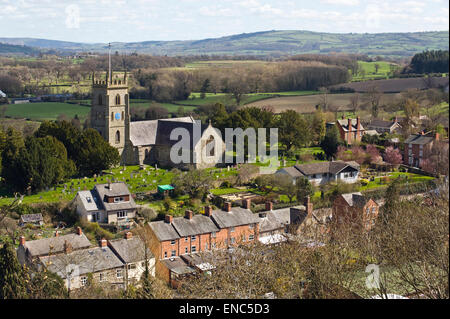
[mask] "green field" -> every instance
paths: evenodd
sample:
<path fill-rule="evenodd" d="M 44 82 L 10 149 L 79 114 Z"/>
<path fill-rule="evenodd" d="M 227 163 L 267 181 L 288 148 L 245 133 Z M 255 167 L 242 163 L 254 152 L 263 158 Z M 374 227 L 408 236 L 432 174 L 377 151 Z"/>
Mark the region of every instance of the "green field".
<path fill-rule="evenodd" d="M 352 80 L 353 82 L 369 80 L 378 79 L 386 79 L 392 77 L 391 75 L 392 71 L 398 69 L 399 67 L 398 65 L 389 62 L 381 61 L 372 62 L 358 61 L 359 70 L 358 74 L 352 75 Z M 379 65 L 378 71 L 376 71 L 375 65 Z"/>
<path fill-rule="evenodd" d="M 90 111 L 90 107 L 74 104 L 55 102 L 42 102 L 40 103 L 35 103 L 13 104 L 7 106 L 7 110 L 5 114 L 7 116 L 15 118 L 24 118 L 34 120 L 56 120 L 59 115 L 63 114 L 72 119 L 76 114 L 82 120 L 84 120 L 89 112 Z"/>

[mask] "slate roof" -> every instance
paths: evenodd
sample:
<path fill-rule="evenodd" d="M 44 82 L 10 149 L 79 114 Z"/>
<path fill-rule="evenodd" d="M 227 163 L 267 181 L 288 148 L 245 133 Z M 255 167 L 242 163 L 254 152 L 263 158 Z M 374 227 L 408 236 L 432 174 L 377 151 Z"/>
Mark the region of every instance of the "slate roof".
<path fill-rule="evenodd" d="M 179 257 L 173 257 L 171 258 L 162 260 L 161 262 L 166 265 L 167 268 L 176 274 L 180 274 L 178 275 L 193 273 L 195 272 L 195 269 L 189 266 L 188 265 L 184 260 Z"/>
<path fill-rule="evenodd" d="M 190 220 L 184 217 L 180 217 L 174 218 L 172 224 L 175 229 L 181 237 L 203 234 L 208 233 L 215 232 L 219 231 L 219 230 L 212 220 L 208 217 L 203 215 L 194 215 Z"/>
<path fill-rule="evenodd" d="M 231 211 L 229 212 L 221 210 L 213 210 L 211 217 L 218 227 L 222 229 L 224 228 L 233 227 L 258 223 L 260 222 L 260 218 L 251 212 L 251 210 L 238 207 L 232 207 Z"/>
<path fill-rule="evenodd" d="M 281 209 L 261 212 L 266 214 L 266 217 L 262 217 L 259 228 L 261 232 L 267 232 L 276 230 L 285 227 L 283 226 L 291 224 L 290 207 Z M 293 208 L 301 209 L 306 210 L 305 206 L 300 205 L 292 207 Z"/>
<path fill-rule="evenodd" d="M 145 246 L 143 241 L 138 237 L 133 237 L 129 239 L 122 239 L 109 241 L 109 245 L 111 245 L 111 249 L 115 252 L 124 263 L 131 263 L 143 261 L 145 260 Z M 153 258 L 153 255 L 147 246 L 147 259 Z"/>
<path fill-rule="evenodd" d="M 117 183 L 111 183 L 112 190 L 109 189 L 108 184 L 99 184 L 95 186 L 94 191 L 97 193 L 101 203 L 105 210 L 109 211 L 129 209 L 136 209 L 137 206 L 128 188 L 124 182 L 119 182 Z M 120 202 L 114 203 L 109 203 L 104 200 L 106 196 L 110 197 L 123 196 L 125 195 L 129 195 L 129 201 Z"/>
<path fill-rule="evenodd" d="M 343 129 L 344 131 L 348 131 L 348 119 L 342 119 L 337 121 Z M 357 119 L 351 119 L 352 131 L 356 131 L 357 129 Z M 365 130 L 361 122 L 360 123 L 360 130 Z"/>
<path fill-rule="evenodd" d="M 286 173 L 292 177 L 295 178 L 301 177 L 306 175 L 303 174 L 297 169 L 293 166 L 291 167 L 286 167 L 279 170 L 278 172 L 282 172 Z"/>
<path fill-rule="evenodd" d="M 21 216 L 21 218 L 20 218 L 23 223 L 31 223 L 43 221 L 43 217 L 41 213 L 36 213 L 38 214 L 26 214 Z"/>
<path fill-rule="evenodd" d="M 364 207 L 368 201 L 368 199 L 364 196 L 363 196 L 361 192 L 357 192 L 353 193 L 344 194 L 340 195 L 342 196 L 349 206 L 353 207 Z"/>
<path fill-rule="evenodd" d="M 387 121 L 379 119 L 374 119 L 370 121 L 367 126 L 370 128 L 373 127 L 380 127 L 388 129 L 390 128 L 397 123 L 398 125 L 398 122 L 392 121 Z"/>
<path fill-rule="evenodd" d="M 424 145 L 434 141 L 434 136 L 432 135 L 426 135 L 416 134 L 412 134 L 403 142 L 406 144 L 411 144 Z"/>
<path fill-rule="evenodd" d="M 159 241 L 166 241 L 170 240 L 179 239 L 180 237 L 179 235 L 171 224 L 167 223 L 164 221 L 155 221 L 157 222 L 152 222 L 149 224 Z"/>
<path fill-rule="evenodd" d="M 305 164 L 295 165 L 294 167 L 304 175 L 306 176 L 316 174 L 320 174 L 329 173 L 336 174 L 338 173 L 347 167 L 350 167 L 356 170 L 359 170 L 359 164 L 353 161 L 343 162 L 345 161 L 333 161 L 329 162 L 321 162 Z"/>
<path fill-rule="evenodd" d="M 79 274 L 82 275 L 88 273 L 97 272 L 105 270 L 123 267 L 123 263 L 113 252 L 109 247 L 95 247 L 93 248 L 80 250 L 67 254 L 62 254 L 40 257 L 41 262 L 46 266 L 49 271 L 59 274 L 62 278 L 66 278 L 66 267 L 70 264 L 78 265 Z"/>
<path fill-rule="evenodd" d="M 178 118 L 162 119 L 156 120 L 144 121 L 130 122 L 130 140 L 134 146 L 138 146 L 164 144 L 176 143 L 176 141 L 170 141 L 170 133 L 173 128 L 180 127 L 186 128 L 191 132 L 193 124 L 196 121 L 191 117 L 182 117 Z"/>
<path fill-rule="evenodd" d="M 80 198 L 83 205 L 87 212 L 88 211 L 97 211 L 101 209 L 98 205 L 99 199 L 97 195 L 94 191 L 79 191 L 78 194 L 79 198 Z"/>
<path fill-rule="evenodd" d="M 47 255 L 51 252 L 52 253 L 59 253 L 64 251 L 64 245 L 65 241 L 71 244 L 74 250 L 78 249 L 87 248 L 91 246 L 90 242 L 84 234 L 83 232 L 81 235 L 75 234 L 69 234 L 56 237 L 44 238 L 44 239 L 29 241 L 25 242 L 25 246 L 28 250 L 32 256 L 40 256 Z"/>

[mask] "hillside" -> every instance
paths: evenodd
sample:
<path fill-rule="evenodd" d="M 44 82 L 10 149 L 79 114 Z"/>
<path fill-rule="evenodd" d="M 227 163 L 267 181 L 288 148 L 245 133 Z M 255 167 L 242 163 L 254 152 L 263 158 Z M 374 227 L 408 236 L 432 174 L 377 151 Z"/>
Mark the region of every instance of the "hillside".
<path fill-rule="evenodd" d="M 40 53 L 40 50 L 29 46 L 19 45 L 8 44 L 4 43 L 0 43 L 0 55 L 36 55 Z"/>
<path fill-rule="evenodd" d="M 159 55 L 187 55 L 210 54 L 243 55 L 268 55 L 275 56 L 308 53 L 320 53 L 324 54 L 332 52 L 359 53 L 366 54 L 373 56 L 379 55 L 388 56 L 411 56 L 418 52 L 435 49 L 449 49 L 449 31 L 402 33 L 388 33 L 366 34 L 351 33 L 347 34 L 313 32 L 309 31 L 263 31 L 265 32 L 248 33 L 209 39 L 185 41 L 150 41 L 125 43 L 121 42 L 112 43 L 113 50 L 144 53 Z M 107 45 L 102 43 L 91 44 L 28 38 L 0 38 L 0 42 L 19 45 L 24 45 L 46 49 L 56 49 L 62 51 L 90 51 L 103 52 L 107 49 Z"/>

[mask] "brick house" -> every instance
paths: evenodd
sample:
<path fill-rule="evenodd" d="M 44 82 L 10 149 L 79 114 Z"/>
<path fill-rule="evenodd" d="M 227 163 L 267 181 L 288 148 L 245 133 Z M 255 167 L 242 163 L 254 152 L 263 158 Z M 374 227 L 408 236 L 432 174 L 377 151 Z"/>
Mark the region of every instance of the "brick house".
<path fill-rule="evenodd" d="M 355 141 L 360 142 L 365 132 L 365 128 L 362 126 L 359 116 L 355 119 L 348 118 L 347 120 L 343 115 L 342 119 L 336 122 L 337 127 L 340 133 L 341 139 L 346 142 L 350 145 Z"/>
<path fill-rule="evenodd" d="M 343 224 L 354 226 L 358 228 L 362 226 L 366 230 L 370 230 L 375 224 L 376 219 L 379 213 L 379 206 L 375 201 L 364 196 L 359 192 L 354 193 L 340 194 L 334 201 L 332 207 L 332 217 L 333 225 L 338 227 Z"/>
<path fill-rule="evenodd" d="M 156 259 L 156 274 L 160 277 L 173 285 L 177 285 L 178 279 L 195 271 L 182 257 L 192 254 L 248 243 L 252 243 L 258 240 L 260 218 L 250 211 L 251 200 L 247 199 L 242 202 L 244 207 L 232 207 L 230 202 L 225 203 L 223 209 L 212 210 L 210 206 L 205 207 L 205 215 L 194 215 L 192 211 L 186 211 L 185 216 L 175 218 L 167 214 L 164 221 L 150 222 L 151 249 Z"/>
<path fill-rule="evenodd" d="M 99 184 L 95 186 L 93 190 L 87 191 L 81 191 L 77 193 L 75 200 L 77 213 L 86 221 L 110 224 L 114 224 L 121 228 L 126 228 L 130 226 L 132 221 L 136 217 L 137 206 L 128 188 L 124 182 L 117 183 Z"/>
<path fill-rule="evenodd" d="M 439 140 L 439 134 L 431 132 L 427 134 L 423 132 L 417 134 L 412 134 L 404 141 L 403 162 L 406 165 L 422 168 L 422 160 L 427 159 L 431 152 L 432 147 L 434 142 Z"/>

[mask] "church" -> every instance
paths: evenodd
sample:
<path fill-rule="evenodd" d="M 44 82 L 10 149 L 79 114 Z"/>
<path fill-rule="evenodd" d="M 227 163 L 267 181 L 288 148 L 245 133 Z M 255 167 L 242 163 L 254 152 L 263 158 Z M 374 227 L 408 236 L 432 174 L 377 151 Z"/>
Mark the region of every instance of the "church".
<path fill-rule="evenodd" d="M 104 78 L 99 79 L 92 75 L 92 104 L 90 118 L 91 127 L 97 130 L 113 147 L 117 148 L 121 157 L 121 165 L 138 165 L 147 164 L 167 168 L 176 167 L 182 169 L 193 167 L 199 169 L 215 166 L 219 161 L 223 161 L 225 145 L 219 131 L 210 125 L 205 125 L 191 117 L 184 117 L 131 122 L 130 113 L 130 102 L 129 98 L 127 72 L 123 76 L 114 76 L 111 67 Z M 182 151 L 189 153 L 189 160 L 181 162 L 171 160 L 171 149 L 181 140 L 171 140 L 171 133 L 176 129 L 189 133 L 188 145 L 183 147 Z"/>

